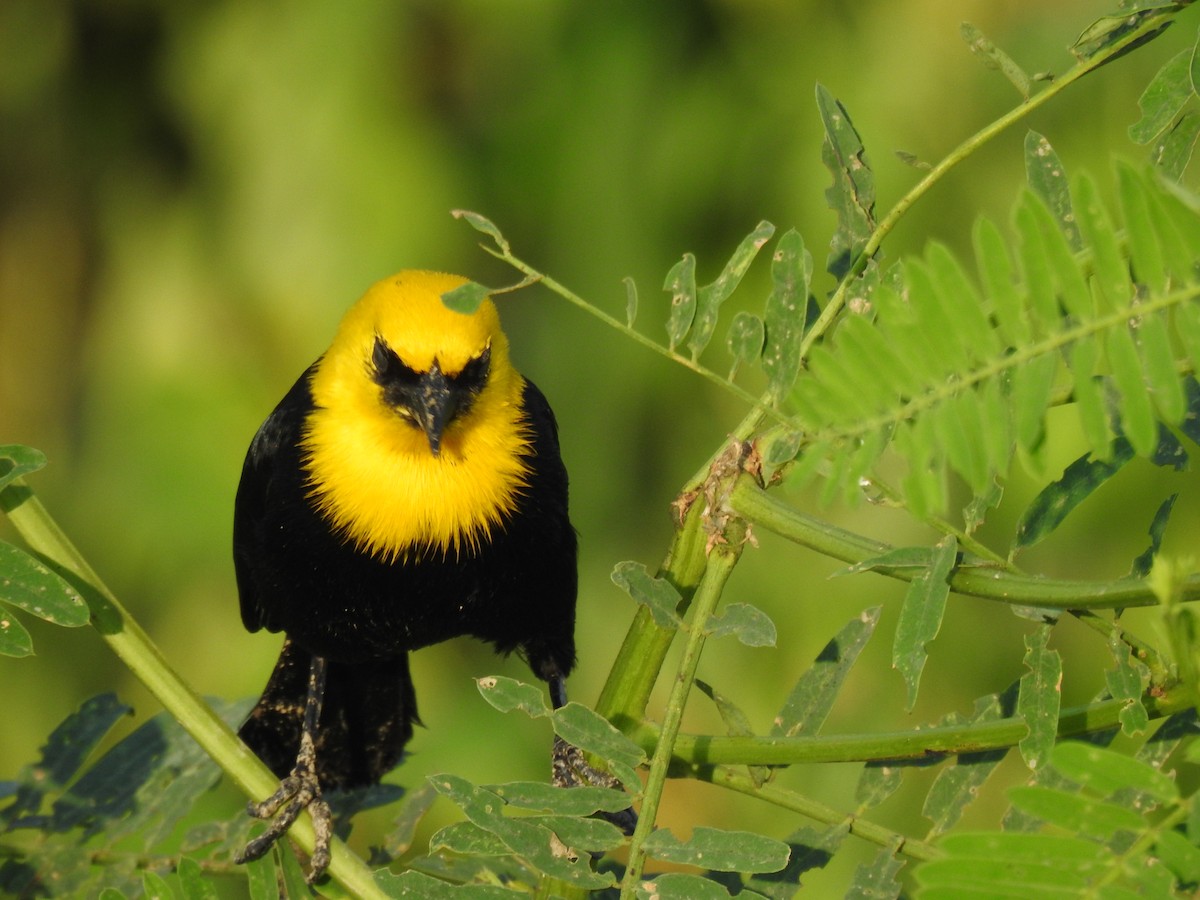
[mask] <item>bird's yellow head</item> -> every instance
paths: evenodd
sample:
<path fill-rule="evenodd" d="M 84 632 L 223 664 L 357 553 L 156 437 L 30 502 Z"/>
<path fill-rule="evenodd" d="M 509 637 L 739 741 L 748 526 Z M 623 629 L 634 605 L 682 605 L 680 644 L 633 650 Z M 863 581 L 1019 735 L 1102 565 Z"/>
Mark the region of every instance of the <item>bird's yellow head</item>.
<path fill-rule="evenodd" d="M 321 358 L 310 382 L 314 403 L 303 440 L 311 489 L 322 514 L 362 549 L 391 559 L 432 548 L 445 552 L 476 544 L 510 512 L 525 481 L 529 440 L 521 402 L 524 383 L 509 361 L 507 344 L 494 303 L 486 299 L 473 315 L 451 311 L 440 296 L 466 282 L 462 277 L 422 271 L 405 271 L 375 284 L 346 314 L 328 351 Z"/>

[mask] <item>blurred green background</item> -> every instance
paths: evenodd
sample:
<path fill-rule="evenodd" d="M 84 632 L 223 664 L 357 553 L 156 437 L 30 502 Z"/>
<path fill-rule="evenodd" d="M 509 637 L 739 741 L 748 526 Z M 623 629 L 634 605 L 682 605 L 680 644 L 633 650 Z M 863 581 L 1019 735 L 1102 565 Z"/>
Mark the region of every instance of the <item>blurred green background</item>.
<path fill-rule="evenodd" d="M 330 338 L 341 314 L 370 283 L 403 267 L 442 268 L 497 286 L 516 277 L 476 247 L 476 233 L 448 213 L 466 207 L 493 218 L 522 257 L 618 316 L 624 308 L 624 275 L 641 287 L 643 331 L 662 339 L 664 274 L 684 250 L 698 253 L 700 283 L 713 279 L 738 240 L 761 219 L 802 230 L 821 270 L 834 220 L 825 205 L 814 83 L 823 82 L 850 110 L 875 168 L 881 212 L 921 175 L 893 155 L 898 149 L 932 161 L 1019 101 L 1009 83 L 974 60 L 958 33 L 969 19 L 1032 72 L 1064 72 L 1072 39 L 1116 0 L 925 0 L 657 2 L 440 2 L 382 3 L 3 0 L 0 4 L 0 440 L 43 448 L 52 464 L 32 482 L 61 523 L 183 676 L 203 694 L 245 698 L 262 688 L 280 640 L 240 626 L 229 554 L 231 506 L 244 451 L 259 422 Z M 635 607 L 607 579 L 617 560 L 660 561 L 670 533 L 668 503 L 744 412 L 737 402 L 536 288 L 501 301 L 517 365 L 543 388 L 558 414 L 582 547 L 576 699 L 593 702 Z M 765 729 L 797 677 L 832 633 L 867 605 L 885 605 L 881 626 L 828 729 L 908 728 L 956 709 L 1020 676 L 1026 622 L 977 601 L 953 600 L 911 715 L 888 647 L 903 586 L 871 576 L 827 581 L 834 564 L 765 536 L 732 579 L 730 597 L 764 607 L 780 627 L 774 651 L 714 642 L 700 670 Z M 416 653 L 413 666 L 423 720 L 408 763 L 389 779 L 410 786 L 426 772 L 453 770 L 477 782 L 546 777 L 546 723 L 498 715 L 479 699 L 470 679 L 493 671 L 528 678 L 522 665 L 461 641 Z M 93 633 L 33 626 L 37 657 L 1 661 L 0 780 L 31 760 L 52 727 L 89 695 L 114 689 L 144 717 L 157 708 Z M 1119 576 L 1145 544 L 1145 527 L 1166 490 L 1182 490 L 1167 549 L 1186 549 L 1198 525 L 1193 479 L 1134 466 L 1026 563 L 1049 574 Z M 1047 135 L 1069 167 L 1107 176 L 1110 152 L 1142 158 L 1124 134 L 1152 72 L 1191 40 L 1192 14 L 1152 46 L 1099 71 L 1026 124 Z M 1004 219 L 1023 178 L 1023 124 L 972 159 L 915 209 L 886 248 L 891 259 L 935 237 L 966 253 L 977 212 Z M 670 788 L 663 821 L 761 828 L 782 837 L 802 822 L 700 785 Z M 1067 702 L 1084 702 L 1102 685 L 1103 643 L 1068 621 L 1055 636 L 1068 661 Z M 865 508 L 828 511 L 838 522 L 896 543 L 929 541 L 900 514 Z M 858 766 L 789 771 L 784 781 L 849 810 Z M 1002 548 L 1035 484 L 1016 478 L 987 534 Z M 920 790 L 909 784 L 877 817 L 920 834 Z M 740 303 L 759 306 L 768 288 L 762 260 L 743 286 Z M 1067 415 L 1052 457 L 1064 464 L 1080 451 Z M 720 727 L 700 697 L 686 727 Z M 719 371 L 728 367 L 720 331 L 707 359 Z M 379 813 L 358 828 L 360 849 L 387 817 Z M 214 799 L 233 816 L 241 806 L 230 794 Z M 822 271 L 813 288 L 822 297 L 833 285 Z"/>

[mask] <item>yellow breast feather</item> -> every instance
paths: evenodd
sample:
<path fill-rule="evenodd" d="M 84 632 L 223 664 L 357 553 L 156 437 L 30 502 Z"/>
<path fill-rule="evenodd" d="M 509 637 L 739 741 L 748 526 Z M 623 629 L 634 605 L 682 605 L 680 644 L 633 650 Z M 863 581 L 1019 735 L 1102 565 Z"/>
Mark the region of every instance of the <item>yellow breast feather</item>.
<path fill-rule="evenodd" d="M 461 278 L 425 272 L 406 272 L 377 284 L 348 312 L 331 347 L 318 364 L 310 383 L 315 407 L 307 420 L 302 441 L 312 499 L 334 528 L 362 550 L 390 561 L 428 552 L 457 553 L 486 540 L 514 508 L 528 476 L 527 454 L 531 438 L 522 406 L 524 382 L 508 360 L 507 342 L 490 299 L 471 316 L 451 311 L 442 304 L 440 295 L 464 282 Z M 438 455 L 434 455 L 423 432 L 387 405 L 370 371 L 371 347 L 381 337 L 407 366 L 426 372 L 436 362 L 443 372 L 455 374 L 487 348 L 490 355 L 488 380 L 465 412 L 447 425 Z"/>

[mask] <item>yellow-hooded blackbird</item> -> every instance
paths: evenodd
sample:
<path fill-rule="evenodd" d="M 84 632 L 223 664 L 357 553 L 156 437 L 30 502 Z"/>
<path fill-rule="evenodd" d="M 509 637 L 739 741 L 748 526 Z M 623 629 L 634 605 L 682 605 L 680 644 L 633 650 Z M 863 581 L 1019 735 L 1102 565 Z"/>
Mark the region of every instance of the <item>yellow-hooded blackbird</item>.
<path fill-rule="evenodd" d="M 418 717 L 407 652 L 465 634 L 492 643 L 499 652 L 517 651 L 550 687 L 554 704 L 565 703 L 564 680 L 575 660 L 576 537 L 568 518 L 568 480 L 560 454 L 555 418 L 543 394 L 513 368 L 494 304 L 488 299 L 469 316 L 447 309 L 440 295 L 464 283 L 462 277 L 406 270 L 373 286 L 347 313 L 329 349 L 305 371 L 257 432 L 249 448 L 235 502 L 233 544 L 242 618 L 247 629 L 286 633 L 282 653 L 262 696 L 239 734 L 282 780 L 280 791 L 250 811 L 275 822 L 243 852 L 246 859 L 261 856 L 307 806 L 312 810 L 319 837 L 310 877 L 318 877 L 328 863 L 329 815 L 320 791 L 372 784 L 398 762 Z"/>

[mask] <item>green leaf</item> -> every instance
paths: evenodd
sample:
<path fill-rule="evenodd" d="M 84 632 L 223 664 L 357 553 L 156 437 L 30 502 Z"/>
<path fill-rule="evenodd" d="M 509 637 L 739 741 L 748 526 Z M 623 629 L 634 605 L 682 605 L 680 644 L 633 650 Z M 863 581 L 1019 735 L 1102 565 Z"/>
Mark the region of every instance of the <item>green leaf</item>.
<path fill-rule="evenodd" d="M 963 510 L 964 529 L 967 534 L 972 534 L 985 523 L 987 514 L 998 506 L 1003 496 L 1003 485 L 993 477 L 985 491 L 974 495 L 969 503 Z"/>
<path fill-rule="evenodd" d="M 1157 769 L 1131 756 L 1091 744 L 1075 741 L 1060 743 L 1054 750 L 1051 762 L 1060 773 L 1104 797 L 1109 797 L 1124 789 L 1131 789 L 1146 793 L 1162 802 L 1173 802 L 1179 797 L 1179 791 L 1173 780 Z"/>
<path fill-rule="evenodd" d="M 1172 510 L 1178 494 L 1171 494 L 1159 507 L 1148 530 L 1150 543 L 1146 550 L 1134 560 L 1130 570 L 1129 577 L 1136 578 L 1145 578 L 1149 575 L 1155 559 L 1159 553 Z"/>
<path fill-rule="evenodd" d="M 1176 365 L 1175 357 L 1164 314 L 1156 313 L 1142 316 L 1137 332 L 1137 347 L 1150 393 L 1162 421 L 1170 423 L 1178 422 L 1186 413 L 1186 400 Z"/>
<path fill-rule="evenodd" d="M 469 821 L 460 821 L 441 828 L 430 837 L 429 846 L 430 852 L 439 852 L 445 850 L 466 856 L 498 857 L 507 855 L 510 851 L 506 844 L 494 833 Z"/>
<path fill-rule="evenodd" d="M 118 701 L 113 693 L 96 696 L 86 701 L 53 731 L 41 749 L 42 756 L 39 762 L 22 773 L 19 779 L 26 792 L 22 800 L 2 811 L 4 819 L 11 822 L 20 816 L 37 810 L 44 795 L 50 791 L 61 791 L 75 778 L 86 759 L 101 740 L 121 718 L 132 713 L 132 709 Z"/>
<path fill-rule="evenodd" d="M 775 625 L 764 612 L 750 604 L 742 603 L 734 603 L 726 606 L 720 616 L 711 616 L 705 624 L 705 632 L 714 637 L 735 636 L 741 643 L 751 647 L 774 647 L 777 635 Z"/>
<path fill-rule="evenodd" d="M 1148 287 L 1152 293 L 1161 294 L 1167 290 L 1168 279 L 1165 262 L 1156 231 L 1148 195 L 1149 189 L 1136 169 L 1124 161 L 1118 161 L 1116 165 L 1118 189 L 1122 218 L 1125 223 L 1125 235 L 1128 242 L 1131 267 L 1137 283 Z"/>
<path fill-rule="evenodd" d="M 697 292 L 695 317 L 687 344 L 693 360 L 697 359 L 707 346 L 715 330 L 720 307 L 736 288 L 758 252 L 774 233 L 774 227 L 770 222 L 762 221 L 741 242 L 717 279 Z"/>
<path fill-rule="evenodd" d="M 916 877 L 923 888 L 919 896 L 939 900 L 960 900 L 964 898 L 984 898 L 991 900 L 1030 898 L 1053 900 L 1058 898 L 1086 896 L 1087 880 L 1077 873 L 1048 862 L 1040 863 L 983 857 L 937 859 L 921 865 L 916 871 Z"/>
<path fill-rule="evenodd" d="M 1103 868 L 1107 863 L 1109 852 L 1103 845 L 1075 837 L 1043 833 L 995 832 L 975 833 L 961 832 L 944 836 L 937 845 L 950 856 L 1024 864 L 1030 863 L 1057 867 L 1082 876 L 1087 876 Z M 923 869 L 917 871 L 918 880 L 927 883 Z"/>
<path fill-rule="evenodd" d="M 216 900 L 218 895 L 216 889 L 205 877 L 198 862 L 190 857 L 184 856 L 177 862 L 176 871 L 186 900 Z"/>
<path fill-rule="evenodd" d="M 33 654 L 32 638 L 28 631 L 14 615 L 4 607 L 0 607 L 0 655 L 16 658 L 28 656 Z"/>
<path fill-rule="evenodd" d="M 911 395 L 923 390 L 924 382 L 920 376 L 875 323 L 863 316 L 852 315 L 844 319 L 836 332 L 836 349 L 850 368 L 862 371 L 869 371 L 875 374 L 872 386 L 883 400 L 883 407 L 893 406 L 898 397 L 904 394 Z"/>
<path fill-rule="evenodd" d="M 786 841 L 791 851 L 787 866 L 778 872 L 743 880 L 745 888 L 775 900 L 792 900 L 805 873 L 825 867 L 833 858 L 849 833 L 849 821 L 826 828 L 803 826 L 787 837 Z"/>
<path fill-rule="evenodd" d="M 897 857 L 898 847 L 884 847 L 877 852 L 871 863 L 858 865 L 855 870 L 853 880 L 845 895 L 846 900 L 877 900 L 899 896 L 901 887 L 898 876 L 905 862 Z"/>
<path fill-rule="evenodd" d="M 1146 19 L 1153 19 L 1169 9 L 1175 7 L 1175 3 L 1155 3 L 1147 4 L 1142 0 L 1136 0 L 1133 10 L 1122 10 L 1118 13 L 1102 16 L 1084 29 L 1071 47 L 1071 51 L 1079 60 L 1088 60 L 1098 55 L 1141 26 Z M 1171 22 L 1167 21 L 1159 27 L 1148 32 L 1121 52 L 1126 52 L 1134 46 L 1141 46 L 1159 35 Z"/>
<path fill-rule="evenodd" d="M 562 815 L 546 815 L 533 818 L 533 822 L 547 829 L 565 845 L 575 851 L 585 850 L 589 853 L 601 853 L 616 849 L 625 842 L 625 835 L 619 827 L 603 819 Z M 624 808 L 628 810 L 628 797 Z"/>
<path fill-rule="evenodd" d="M 471 315 L 475 313 L 491 293 L 491 289 L 481 284 L 474 282 L 468 282 L 444 293 L 441 298 L 445 306 L 450 310 L 467 315 Z"/>
<path fill-rule="evenodd" d="M 831 250 L 825 267 L 838 281 L 848 274 L 854 261 L 861 253 L 875 226 L 874 213 L 875 191 L 873 174 L 866 157 L 865 149 L 844 107 L 823 85 L 818 84 L 816 90 L 817 103 L 825 131 L 822 149 L 822 161 L 833 176 L 833 184 L 825 193 L 827 204 L 837 214 L 838 226 L 831 241 Z"/>
<path fill-rule="evenodd" d="M 636 783 L 637 779 L 632 770 L 646 761 L 642 749 L 596 712 L 576 702 L 571 702 L 551 713 L 555 733 L 574 746 L 600 757 L 614 767 L 614 774 L 627 784 Z"/>
<path fill-rule="evenodd" d="M 1029 342 L 1030 336 L 1028 317 L 1015 283 L 1016 276 L 1006 242 L 998 227 L 987 218 L 978 217 L 973 230 L 973 243 L 976 260 L 985 295 L 991 299 L 995 316 L 1004 340 L 1011 346 L 1022 346 Z"/>
<path fill-rule="evenodd" d="M 1052 629 L 1052 625 L 1044 625 L 1025 637 L 1024 643 L 1027 649 L 1024 662 L 1028 670 L 1021 678 L 1017 706 L 1018 716 L 1023 719 L 1029 731 L 1019 742 L 1020 752 L 1027 765 L 1035 771 L 1042 767 L 1049 758 L 1056 738 L 1061 699 L 1062 662 L 1058 651 L 1048 649 L 1048 643 Z"/>
<path fill-rule="evenodd" d="M 144 723 L 107 752 L 70 785 L 69 791 L 54 806 L 53 822 L 56 830 L 81 828 L 86 836 L 101 832 L 111 845 L 125 841 L 146 851 L 172 835 L 179 824 L 195 806 L 197 799 L 220 779 L 220 771 L 204 751 L 169 714 L 163 713 Z M 215 708 L 228 723 L 245 717 L 249 703 L 215 703 Z"/>
<path fill-rule="evenodd" d="M 401 856 L 411 848 L 420 822 L 438 795 L 427 781 L 408 791 L 398 813 L 393 817 L 390 830 L 385 834 L 381 845 L 377 848 L 386 859 L 395 859 Z"/>
<path fill-rule="evenodd" d="M 243 865 L 247 877 L 248 889 L 251 900 L 280 900 L 279 887 L 276 877 L 273 854 L 268 854 L 256 860 L 249 861 Z"/>
<path fill-rule="evenodd" d="M 728 734 L 735 736 L 752 736 L 755 732 L 747 715 L 728 697 L 700 679 L 695 679 L 695 686 L 711 700 L 716 707 Z M 769 768 L 760 766 L 748 766 L 749 774 L 758 787 L 767 782 L 771 774 Z"/>
<path fill-rule="evenodd" d="M 1123 732 L 1129 735 L 1145 732 L 1149 724 L 1149 716 L 1142 699 L 1143 692 L 1150 682 L 1150 674 L 1146 665 L 1134 657 L 1129 646 L 1120 640 L 1120 634 L 1114 631 L 1109 641 L 1109 648 L 1115 659 L 1116 667 L 1105 674 L 1106 685 L 1114 700 L 1125 701 L 1119 714 Z"/>
<path fill-rule="evenodd" d="M 1197 140 L 1200 135 L 1200 115 L 1193 111 L 1187 111 L 1151 148 L 1150 160 L 1164 176 L 1175 181 L 1180 181 L 1194 153 Z"/>
<path fill-rule="evenodd" d="M 656 829 L 644 843 L 646 851 L 651 857 L 668 862 L 697 866 L 720 871 L 753 872 L 777 872 L 787 864 L 791 849 L 783 842 L 751 832 L 722 830 L 697 825 L 688 840 L 680 841 L 669 829 Z"/>
<path fill-rule="evenodd" d="M 44 564 L 18 548 L 0 541 L 0 601 L 13 605 L 52 624 L 68 627 L 78 627 L 88 624 L 90 615 L 86 602 L 70 584 Z"/>
<path fill-rule="evenodd" d="M 634 600 L 648 608 L 656 624 L 665 628 L 679 628 L 683 624 L 677 612 L 678 607 L 683 599 L 676 588 L 664 579 L 652 576 L 643 564 L 631 560 L 616 564 L 611 575 L 611 580 Z"/>
<path fill-rule="evenodd" d="M 1009 796 L 1015 806 L 1049 823 L 1071 831 L 1107 840 L 1120 830 L 1137 832 L 1145 827 L 1145 822 L 1138 813 L 1125 807 L 1038 785 L 1021 785 L 1010 789 Z"/>
<path fill-rule="evenodd" d="M 893 645 L 893 665 L 904 677 L 908 691 L 908 710 L 915 706 L 920 678 L 927 658 L 926 644 L 933 640 L 939 631 L 949 592 L 948 580 L 955 566 L 957 557 L 957 541 L 949 535 L 935 546 L 930 567 L 911 582 L 901 609 Z"/>
<path fill-rule="evenodd" d="M 176 900 L 177 895 L 163 876 L 154 871 L 147 871 L 141 876 L 146 900 Z"/>
<path fill-rule="evenodd" d="M 762 355 L 762 367 L 768 379 L 767 395 L 776 403 L 789 393 L 799 372 L 801 338 L 805 329 L 813 261 L 798 230 L 791 229 L 778 240 L 771 267 L 772 290 L 767 300 L 764 312 L 765 344 Z"/>
<path fill-rule="evenodd" d="M 1014 435 L 1019 446 L 1028 451 L 1032 451 L 1041 444 L 1044 434 L 1043 421 L 1053 387 L 1058 361 L 1053 355 L 1038 356 L 1028 364 L 1017 369 L 1014 375 L 1012 394 L 1014 410 Z"/>
<path fill-rule="evenodd" d="M 988 68 L 999 69 L 1025 99 L 1029 98 L 1030 91 L 1030 78 L 1017 63 L 988 39 L 978 28 L 964 21 L 960 27 L 961 35 L 975 55 L 980 57 Z"/>
<path fill-rule="evenodd" d="M 408 900 L 512 900 L 514 892 L 504 887 L 478 884 L 451 884 L 413 869 L 397 874 L 384 869 L 375 874 L 376 884 L 390 897 Z"/>
<path fill-rule="evenodd" d="M 509 254 L 509 245 L 495 224 L 481 214 L 461 209 L 457 209 L 450 212 L 454 218 L 464 220 L 477 231 L 491 237 L 502 254 Z"/>
<path fill-rule="evenodd" d="M 1006 754 L 1006 749 L 957 754 L 953 765 L 946 765 L 942 767 L 929 790 L 921 813 L 933 823 L 929 835 L 944 833 L 956 824 L 965 808 L 978 794 L 981 787 Z M 999 695 L 992 694 L 977 700 L 972 715 L 966 718 L 955 715 L 948 716 L 940 723 L 945 725 L 974 724 L 999 720 L 1005 715 L 1005 706 Z"/>
<path fill-rule="evenodd" d="M 810 668 L 803 673 L 790 693 L 772 728 L 772 734 L 790 736 L 815 736 L 829 714 L 846 677 L 878 624 L 881 608 L 872 606 L 846 625 L 826 644 Z"/>
<path fill-rule="evenodd" d="M 1132 296 L 1128 262 L 1116 234 L 1115 228 L 1099 195 L 1099 189 L 1094 179 L 1084 171 L 1073 181 L 1077 200 L 1075 215 L 1082 235 L 1092 254 L 1094 270 L 1094 282 L 1100 287 L 1101 295 L 1107 302 L 1104 312 L 1127 306 Z"/>
<path fill-rule="evenodd" d="M 900 569 L 927 568 L 933 563 L 934 551 L 927 547 L 900 547 L 888 551 L 881 555 L 864 559 L 859 562 L 845 568 L 837 570 L 831 574 L 830 578 L 870 571 L 890 571 Z"/>
<path fill-rule="evenodd" d="M 1193 50 L 1187 49 L 1177 54 L 1161 67 L 1142 94 L 1138 102 L 1142 117 L 1128 129 L 1129 138 L 1137 144 L 1148 144 L 1171 124 L 1193 94 L 1191 71 Z"/>
<path fill-rule="evenodd" d="M 1036 194 L 1026 194 L 1028 207 L 1037 224 L 1047 265 L 1058 297 L 1069 315 L 1082 323 L 1091 320 L 1095 314 L 1095 306 L 1091 289 L 1075 258 L 1073 250 L 1049 207 Z M 1049 321 L 1059 319 L 1056 308 L 1054 316 Z"/>
<path fill-rule="evenodd" d="M 47 459 L 42 452 L 31 447 L 16 444 L 0 445 L 0 490 L 18 477 L 37 471 L 46 465 Z"/>
<path fill-rule="evenodd" d="M 1019 238 L 1018 251 L 1022 280 L 1029 293 L 1027 310 L 1032 336 L 1036 337 L 1051 330 L 1060 320 L 1052 275 L 1037 208 L 1040 202 L 1032 191 L 1024 191 L 1014 209 L 1014 222 Z M 1017 371 L 1018 380 L 1025 368 Z M 1022 441 L 1023 446 L 1029 445 Z"/>
<path fill-rule="evenodd" d="M 545 811 L 568 816 L 588 816 L 598 811 L 621 812 L 629 808 L 630 802 L 629 795 L 616 789 L 585 785 L 567 788 L 558 787 L 542 782 L 513 782 L 503 784 L 485 785 L 484 789 L 490 791 L 503 799 L 508 805 L 524 809 Z"/>
<path fill-rule="evenodd" d="M 1114 436 L 1110 427 L 1105 378 L 1094 375 L 1098 357 L 1098 347 L 1093 341 L 1076 341 L 1070 351 L 1070 364 L 1077 410 L 1081 425 L 1090 445 L 1092 456 L 1101 461 L 1109 461 L 1112 455 Z"/>
<path fill-rule="evenodd" d="M 566 846 L 548 829 L 538 824 L 537 818 L 508 818 L 503 815 L 504 802 L 497 795 L 450 774 L 430 775 L 429 781 L 439 793 L 449 798 L 462 809 L 469 820 L 477 826 L 496 835 L 512 853 L 525 860 L 539 871 L 582 888 L 601 888 L 613 883 L 612 875 L 593 872 L 589 866 L 590 857 L 585 853 L 579 853 Z"/>
<path fill-rule="evenodd" d="M 856 787 L 855 799 L 861 809 L 867 809 L 878 805 L 890 797 L 901 786 L 905 767 L 889 763 L 869 762 L 865 764 Z"/>
<path fill-rule="evenodd" d="M 1076 251 L 1082 249 L 1083 244 L 1074 214 L 1065 168 L 1055 150 L 1044 136 L 1032 130 L 1026 134 L 1024 146 L 1026 177 L 1031 189 L 1043 201 L 1061 230 L 1071 248 Z"/>
<path fill-rule="evenodd" d="M 1132 336 L 1128 328 L 1118 327 L 1107 332 L 1107 351 L 1115 385 L 1120 396 L 1121 428 L 1139 455 L 1148 457 L 1153 453 L 1158 443 L 1158 429 L 1145 382 L 1143 381 L 1140 364 Z"/>
<path fill-rule="evenodd" d="M 729 376 L 731 382 L 734 378 L 741 364 L 752 364 L 758 361 L 762 353 L 765 339 L 765 328 L 763 320 L 751 313 L 740 311 L 732 319 L 727 338 L 727 346 L 734 359 Z"/>
<path fill-rule="evenodd" d="M 683 339 L 691 328 L 696 314 L 697 292 L 695 277 L 696 258 L 690 253 L 685 253 L 680 261 L 674 265 L 667 275 L 662 289 L 672 293 L 671 306 L 666 327 L 670 349 L 673 350 Z"/>
<path fill-rule="evenodd" d="M 1194 884 L 1200 881 L 1200 849 L 1192 845 L 1182 833 L 1171 830 L 1161 834 L 1155 846 L 1156 855 L 1171 871 L 1180 882 Z"/>
<path fill-rule="evenodd" d="M 637 888 L 636 896 L 645 900 L 727 900 L 730 896 L 729 892 L 716 882 L 698 875 L 674 872 L 658 875 L 653 881 L 645 882 Z"/>
<path fill-rule="evenodd" d="M 632 327 L 636 319 L 638 311 L 638 294 L 636 284 L 632 277 L 627 276 L 622 280 L 626 290 L 626 323 L 627 327 Z"/>
<path fill-rule="evenodd" d="M 1115 475 L 1134 455 L 1133 449 L 1125 439 L 1118 439 L 1112 446 L 1112 459 L 1108 462 L 1092 459 L 1090 454 L 1085 454 L 1067 466 L 1061 477 L 1041 491 L 1022 514 L 1017 526 L 1013 547 L 1013 552 L 1035 545 L 1053 532 L 1072 511 L 1099 487 Z"/>
<path fill-rule="evenodd" d="M 501 712 L 508 712 L 517 709 L 534 718 L 550 715 L 551 709 L 540 686 L 522 682 L 505 676 L 486 676 L 477 679 L 476 683 L 480 693 L 488 703 Z"/>

